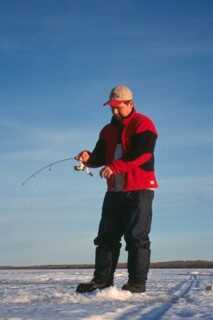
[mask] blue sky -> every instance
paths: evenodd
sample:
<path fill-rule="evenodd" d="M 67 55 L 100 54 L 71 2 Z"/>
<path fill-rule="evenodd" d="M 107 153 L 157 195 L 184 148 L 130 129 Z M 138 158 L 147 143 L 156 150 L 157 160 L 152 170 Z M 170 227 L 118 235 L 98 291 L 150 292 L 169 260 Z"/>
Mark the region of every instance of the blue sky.
<path fill-rule="evenodd" d="M 152 260 L 191 259 L 213 259 L 210 245 L 213 241 L 213 217 L 212 213 L 213 185 L 212 163 L 213 159 L 213 110 L 212 106 L 213 34 L 212 0 L 146 2 L 142 0 L 104 1 L 39 0 L 19 1 L 0 1 L 0 143 L 1 186 L 0 191 L 0 265 L 11 265 L 58 263 L 92 263 L 94 258 L 93 240 L 97 231 L 106 184 L 100 179 L 96 169 L 94 178 L 72 171 L 72 161 L 59 165 L 50 173 L 45 172 L 22 187 L 21 182 L 35 170 L 52 161 L 75 155 L 82 148 L 91 149 L 95 144 L 99 130 L 110 120 L 110 111 L 102 106 L 113 86 L 120 83 L 126 84 L 134 91 L 137 110 L 153 118 L 159 131 L 159 137 L 156 149 L 156 171 L 160 186 L 155 196 L 152 230 Z M 126 254 L 123 249 L 121 261 L 126 261 Z"/>

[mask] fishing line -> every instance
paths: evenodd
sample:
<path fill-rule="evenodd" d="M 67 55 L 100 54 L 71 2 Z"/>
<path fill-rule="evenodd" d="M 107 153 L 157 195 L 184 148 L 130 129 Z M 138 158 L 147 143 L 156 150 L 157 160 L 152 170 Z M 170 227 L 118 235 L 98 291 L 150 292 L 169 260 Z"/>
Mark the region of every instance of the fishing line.
<path fill-rule="evenodd" d="M 21 183 L 22 187 L 23 186 L 31 179 L 34 178 L 38 175 L 43 171 L 46 170 L 51 171 L 53 166 L 54 166 L 60 163 L 67 161 L 73 160 L 77 160 L 76 157 L 69 157 L 67 158 L 55 161 L 44 166 L 34 172 Z M 84 165 L 80 160 L 79 163 L 79 164 L 74 166 L 74 170 L 77 171 L 85 171 L 88 175 L 93 176 L 93 174 L 89 169 L 89 168 Z"/>

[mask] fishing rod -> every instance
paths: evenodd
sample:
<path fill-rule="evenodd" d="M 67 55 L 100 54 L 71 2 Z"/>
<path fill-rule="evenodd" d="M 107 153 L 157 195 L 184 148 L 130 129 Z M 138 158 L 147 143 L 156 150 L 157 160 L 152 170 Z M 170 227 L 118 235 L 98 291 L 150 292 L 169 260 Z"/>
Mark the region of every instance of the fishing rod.
<path fill-rule="evenodd" d="M 63 159 L 52 162 L 42 167 L 34 172 L 21 183 L 23 187 L 30 179 L 34 178 L 43 171 L 46 170 L 51 171 L 53 166 L 54 166 L 60 163 L 67 161 L 74 160 L 79 160 L 75 157 L 70 157 Z M 93 174 L 89 169 L 88 167 L 83 164 L 83 162 L 79 161 L 79 164 L 73 167 L 75 171 L 85 171 L 87 175 L 93 176 Z"/>

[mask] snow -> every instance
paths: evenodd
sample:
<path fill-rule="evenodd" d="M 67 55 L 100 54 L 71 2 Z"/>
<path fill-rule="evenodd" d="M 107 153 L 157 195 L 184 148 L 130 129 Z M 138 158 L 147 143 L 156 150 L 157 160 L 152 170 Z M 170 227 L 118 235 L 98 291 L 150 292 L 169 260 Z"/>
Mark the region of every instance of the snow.
<path fill-rule="evenodd" d="M 78 283 L 87 281 L 92 278 L 92 270 L 5 270 L 0 271 L 0 320 L 66 320 L 70 319 L 99 320 L 119 319 L 122 320 L 133 319 L 154 320 L 159 319 L 170 320 L 191 319 L 196 320 L 198 319 L 213 320 L 213 291 L 211 290 L 213 282 L 213 270 L 189 269 L 152 269 L 150 270 L 146 293 L 131 293 L 120 289 L 123 283 L 127 282 L 127 271 L 123 270 L 117 270 L 115 278 L 115 286 L 101 291 L 98 290 L 92 293 L 82 294 L 75 293 L 75 289 Z M 206 290 L 209 286 L 210 290 Z"/>

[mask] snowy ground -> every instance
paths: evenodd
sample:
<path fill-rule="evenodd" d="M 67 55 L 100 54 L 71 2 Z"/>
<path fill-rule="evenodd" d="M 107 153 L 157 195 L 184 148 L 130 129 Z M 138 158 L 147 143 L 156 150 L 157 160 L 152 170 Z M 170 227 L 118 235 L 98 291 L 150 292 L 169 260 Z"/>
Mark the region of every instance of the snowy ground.
<path fill-rule="evenodd" d="M 104 290 L 82 295 L 75 293 L 75 289 L 78 282 L 83 282 L 91 279 L 92 275 L 92 270 L 50 270 L 10 271 L 0 271 L 0 320 L 67 320 L 75 319 L 94 320 L 121 319 L 119 320 L 134 319 L 152 320 L 159 319 L 169 320 L 192 319 L 202 319 L 209 320 L 213 319 L 213 291 L 205 288 L 213 284 L 213 270 L 154 269 L 149 272 L 149 279 L 147 285 L 147 292 L 140 294 L 133 294 L 121 290 L 120 288 L 127 279 L 127 274 L 125 270 L 117 270 L 115 280 L 115 287 L 111 287 Z"/>

